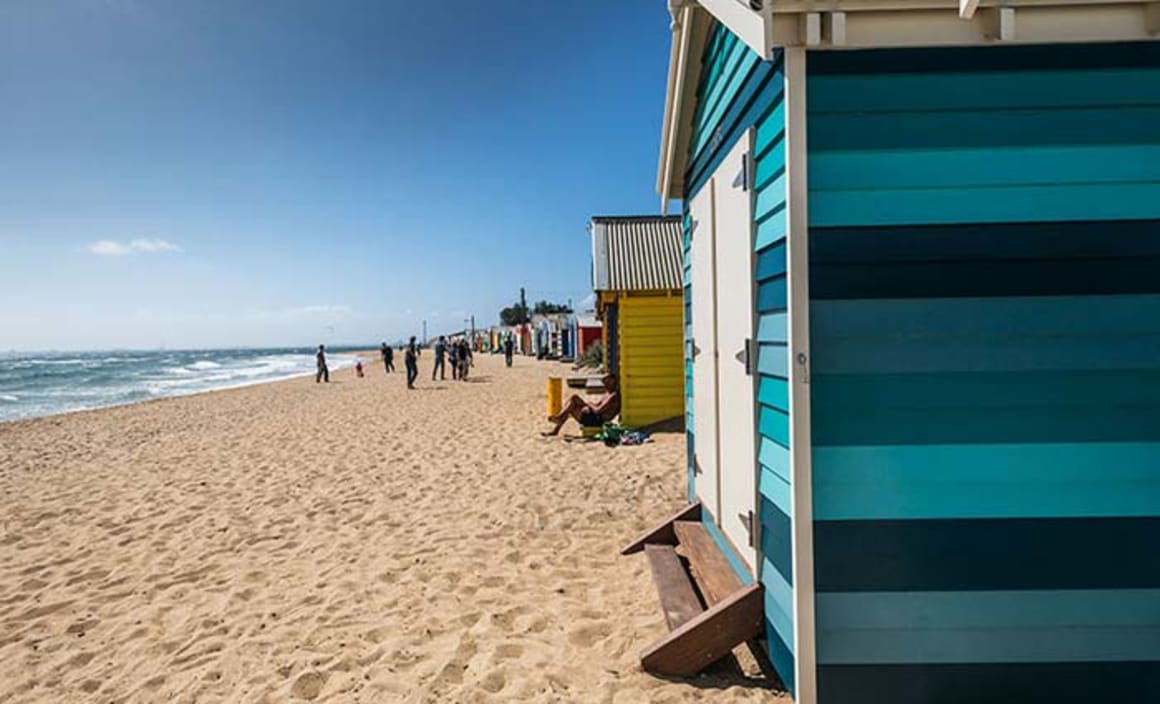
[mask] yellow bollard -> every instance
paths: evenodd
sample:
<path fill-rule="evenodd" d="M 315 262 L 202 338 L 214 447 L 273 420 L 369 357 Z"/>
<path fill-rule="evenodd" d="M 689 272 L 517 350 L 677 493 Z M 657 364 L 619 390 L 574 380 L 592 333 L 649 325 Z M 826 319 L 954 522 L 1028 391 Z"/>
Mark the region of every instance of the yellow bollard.
<path fill-rule="evenodd" d="M 548 415 L 557 415 L 562 409 L 562 378 L 558 377 L 548 377 L 547 383 Z"/>

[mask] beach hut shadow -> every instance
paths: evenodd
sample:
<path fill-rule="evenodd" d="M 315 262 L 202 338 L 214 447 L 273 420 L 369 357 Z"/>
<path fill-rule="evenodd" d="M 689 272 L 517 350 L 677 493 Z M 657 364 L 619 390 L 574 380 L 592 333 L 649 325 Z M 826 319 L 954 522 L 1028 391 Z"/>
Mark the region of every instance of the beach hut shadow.
<path fill-rule="evenodd" d="M 708 667 L 695 677 L 679 677 L 653 674 L 653 676 L 666 681 L 683 684 L 705 690 L 721 691 L 736 687 L 755 688 L 768 690 L 772 692 L 789 694 L 787 689 L 777 673 L 768 662 L 759 645 L 743 646 L 745 666 L 736 655 L 731 654 Z"/>

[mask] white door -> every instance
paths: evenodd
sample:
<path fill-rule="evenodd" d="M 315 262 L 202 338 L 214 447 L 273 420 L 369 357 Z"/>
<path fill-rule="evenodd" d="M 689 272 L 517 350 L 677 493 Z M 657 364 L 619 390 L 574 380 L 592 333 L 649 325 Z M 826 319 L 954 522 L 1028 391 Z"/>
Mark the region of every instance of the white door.
<path fill-rule="evenodd" d="M 693 363 L 694 463 L 696 496 L 701 500 L 703 506 L 716 517 L 719 513 L 718 496 L 718 447 L 716 345 L 716 291 L 713 201 L 713 186 L 708 182 L 690 202 L 692 275 L 691 288 L 692 301 Z"/>
<path fill-rule="evenodd" d="M 749 365 L 756 366 L 756 360 L 747 361 L 749 341 L 753 338 L 753 223 L 751 190 L 746 161 L 751 150 L 751 130 L 742 137 L 722 162 L 713 178 L 716 281 L 719 453 L 718 459 L 719 501 L 718 524 L 755 574 L 757 537 L 756 498 L 755 376 L 750 373 Z"/>

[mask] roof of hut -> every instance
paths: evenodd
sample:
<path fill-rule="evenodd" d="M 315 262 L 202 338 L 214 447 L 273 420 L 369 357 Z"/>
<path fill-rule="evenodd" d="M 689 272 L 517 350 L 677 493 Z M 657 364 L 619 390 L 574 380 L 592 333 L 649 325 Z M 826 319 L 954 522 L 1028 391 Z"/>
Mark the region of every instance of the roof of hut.
<path fill-rule="evenodd" d="M 590 228 L 593 250 L 593 286 L 595 291 L 622 291 L 673 290 L 682 288 L 682 244 L 681 221 L 679 216 L 597 216 L 592 218 Z"/>

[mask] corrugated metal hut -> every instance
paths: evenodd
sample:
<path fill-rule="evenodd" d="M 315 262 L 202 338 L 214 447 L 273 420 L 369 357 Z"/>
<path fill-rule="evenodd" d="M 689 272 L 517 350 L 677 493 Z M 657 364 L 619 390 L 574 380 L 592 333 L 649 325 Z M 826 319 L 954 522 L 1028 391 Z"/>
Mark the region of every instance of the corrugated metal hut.
<path fill-rule="evenodd" d="M 664 201 L 681 200 L 686 261 L 689 488 L 702 522 L 741 583 L 760 588 L 767 655 L 800 703 L 933 704 L 944 702 L 1160 702 L 1160 234 L 1160 43 L 1160 3 L 1084 0 L 789 1 L 673 0 L 673 39 L 658 183 Z"/>
<path fill-rule="evenodd" d="M 681 228 L 679 217 L 649 216 L 593 217 L 589 228 L 592 236 L 594 289 L 597 296 L 598 314 L 604 324 L 604 337 L 607 342 L 606 363 L 610 372 L 618 375 L 622 400 L 622 420 L 626 426 L 637 427 L 680 416 L 684 413 L 682 342 Z"/>

